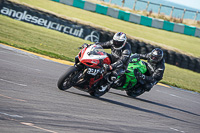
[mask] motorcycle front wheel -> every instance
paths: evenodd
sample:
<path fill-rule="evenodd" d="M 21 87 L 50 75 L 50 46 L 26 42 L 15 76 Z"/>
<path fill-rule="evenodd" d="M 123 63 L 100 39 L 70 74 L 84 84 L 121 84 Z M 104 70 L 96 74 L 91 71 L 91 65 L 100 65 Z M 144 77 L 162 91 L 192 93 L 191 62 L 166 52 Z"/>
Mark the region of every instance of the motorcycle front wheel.
<path fill-rule="evenodd" d="M 72 67 L 69 67 L 65 73 L 60 77 L 57 83 L 57 86 L 59 89 L 64 91 L 72 87 L 72 78 L 76 75 L 77 71 L 77 70 L 74 66 L 70 66 Z"/>

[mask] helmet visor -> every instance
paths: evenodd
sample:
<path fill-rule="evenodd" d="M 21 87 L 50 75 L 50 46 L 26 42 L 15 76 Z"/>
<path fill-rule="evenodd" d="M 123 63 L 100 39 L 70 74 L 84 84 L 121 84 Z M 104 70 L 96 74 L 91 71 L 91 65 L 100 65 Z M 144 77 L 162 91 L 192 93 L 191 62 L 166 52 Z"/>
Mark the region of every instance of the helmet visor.
<path fill-rule="evenodd" d="M 159 57 L 153 56 L 152 55 L 151 59 L 156 61 L 159 60 Z"/>
<path fill-rule="evenodd" d="M 161 56 L 155 55 L 151 55 L 150 60 L 151 58 L 151 61 L 155 62 L 159 62 L 161 60 Z"/>
<path fill-rule="evenodd" d="M 120 48 L 124 43 L 124 41 L 119 41 L 113 40 L 113 45 L 114 43 L 115 48 Z"/>

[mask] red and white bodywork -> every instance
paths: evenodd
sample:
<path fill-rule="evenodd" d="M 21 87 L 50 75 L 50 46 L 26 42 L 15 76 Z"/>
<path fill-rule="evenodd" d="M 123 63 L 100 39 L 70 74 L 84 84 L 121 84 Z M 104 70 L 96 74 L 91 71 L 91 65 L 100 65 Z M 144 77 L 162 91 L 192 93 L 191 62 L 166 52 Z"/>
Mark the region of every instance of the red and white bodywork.
<path fill-rule="evenodd" d="M 99 45 L 93 44 L 89 46 L 84 48 L 79 52 L 78 57 L 80 62 L 87 66 L 94 68 L 100 68 L 104 65 L 102 64 L 110 64 L 111 62 L 107 54 L 104 50 L 101 45 Z"/>

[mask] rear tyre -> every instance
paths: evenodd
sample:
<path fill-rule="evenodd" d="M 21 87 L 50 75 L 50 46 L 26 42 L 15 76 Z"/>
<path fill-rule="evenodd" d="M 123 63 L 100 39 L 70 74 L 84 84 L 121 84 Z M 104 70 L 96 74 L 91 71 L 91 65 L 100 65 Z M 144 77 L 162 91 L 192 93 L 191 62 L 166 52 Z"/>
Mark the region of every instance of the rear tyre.
<path fill-rule="evenodd" d="M 68 89 L 72 87 L 72 79 L 75 74 L 76 74 L 77 70 L 74 66 L 70 66 L 72 67 L 69 67 L 67 71 L 60 77 L 57 83 L 57 87 L 61 90 L 63 90 L 63 91 Z"/>
<path fill-rule="evenodd" d="M 129 90 L 127 90 L 126 93 L 128 96 L 135 98 L 138 96 L 142 95 L 145 91 L 145 90 L 141 88 L 137 88 L 135 89 L 131 90 L 133 89 Z"/>
<path fill-rule="evenodd" d="M 100 86 L 97 86 L 99 87 L 94 90 L 88 93 L 91 94 L 89 95 L 96 97 L 100 97 L 104 95 L 105 93 L 109 91 L 110 87 L 110 86 L 104 91 L 98 91 L 100 90 Z"/>
<path fill-rule="evenodd" d="M 96 97 L 100 97 L 106 93 L 108 91 L 100 92 L 97 90 L 94 91 L 89 93 L 90 95 Z"/>

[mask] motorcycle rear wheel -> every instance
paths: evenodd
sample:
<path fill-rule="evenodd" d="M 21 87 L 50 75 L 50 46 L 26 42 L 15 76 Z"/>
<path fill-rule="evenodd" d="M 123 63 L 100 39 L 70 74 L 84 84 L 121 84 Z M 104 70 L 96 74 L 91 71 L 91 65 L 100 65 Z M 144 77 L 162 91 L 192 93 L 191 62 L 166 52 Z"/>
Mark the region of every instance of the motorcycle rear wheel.
<path fill-rule="evenodd" d="M 97 97 L 100 97 L 106 93 L 108 91 L 101 92 L 97 90 L 95 90 L 89 93 L 91 96 Z"/>
<path fill-rule="evenodd" d="M 141 88 L 134 88 L 136 89 L 131 90 L 133 89 L 129 90 L 127 90 L 126 93 L 128 96 L 135 98 L 141 95 L 145 92 L 145 90 Z"/>
<path fill-rule="evenodd" d="M 110 87 L 110 86 L 104 91 L 100 91 L 100 86 L 97 87 L 97 88 L 90 92 L 88 93 L 92 96 L 97 97 L 101 97 L 102 96 L 109 91 Z"/>
<path fill-rule="evenodd" d="M 72 87 L 72 77 L 76 74 L 77 70 L 74 66 L 70 66 L 72 67 L 69 67 L 65 73 L 60 77 L 57 83 L 57 86 L 59 89 L 64 91 Z"/>

